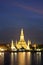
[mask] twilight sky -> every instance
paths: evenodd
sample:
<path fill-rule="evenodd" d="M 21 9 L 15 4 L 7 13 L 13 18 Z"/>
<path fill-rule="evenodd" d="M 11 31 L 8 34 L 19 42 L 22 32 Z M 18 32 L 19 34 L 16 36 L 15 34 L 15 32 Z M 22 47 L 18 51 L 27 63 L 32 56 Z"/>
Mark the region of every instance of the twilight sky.
<path fill-rule="evenodd" d="M 37 41 L 35 42 L 43 43 L 43 0 L 0 0 L 0 41 L 5 41 L 3 42 L 11 41 L 13 39 L 15 41 L 19 39 L 20 31 L 21 27 L 22 28 L 24 29 L 25 37 L 26 42 L 29 38 L 31 41 Z"/>

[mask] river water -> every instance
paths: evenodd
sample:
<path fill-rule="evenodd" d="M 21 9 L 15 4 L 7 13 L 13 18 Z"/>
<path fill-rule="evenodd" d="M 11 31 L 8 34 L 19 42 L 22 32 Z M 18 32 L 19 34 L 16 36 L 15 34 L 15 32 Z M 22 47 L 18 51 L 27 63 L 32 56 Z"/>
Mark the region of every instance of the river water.
<path fill-rule="evenodd" d="M 35 52 L 37 53 L 29 52 L 20 52 L 16 53 L 15 51 L 15 53 L 11 52 L 12 53 L 6 52 L 1 53 L 0 51 L 0 65 L 43 65 L 43 52 Z"/>

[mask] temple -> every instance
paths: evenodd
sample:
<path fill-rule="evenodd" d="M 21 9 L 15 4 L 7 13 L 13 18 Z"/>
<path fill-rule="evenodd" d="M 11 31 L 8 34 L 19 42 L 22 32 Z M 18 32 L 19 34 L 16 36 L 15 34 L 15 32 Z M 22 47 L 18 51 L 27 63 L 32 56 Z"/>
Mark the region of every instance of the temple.
<path fill-rule="evenodd" d="M 16 44 L 17 49 L 25 48 L 24 49 L 26 50 L 27 49 L 27 45 L 25 40 L 24 37 L 23 29 L 21 29 L 20 39 Z"/>
<path fill-rule="evenodd" d="M 29 39 L 28 41 L 27 50 L 30 50 L 31 41 Z"/>
<path fill-rule="evenodd" d="M 18 42 L 17 40 L 15 44 L 17 45 L 14 45 L 13 39 L 11 45 L 11 49 L 12 51 L 21 50 L 21 49 L 24 50 L 29 50 L 30 49 L 29 45 L 32 43 L 28 40 L 28 45 L 26 42 L 24 38 L 24 34 L 23 29 L 21 29 L 20 38 L 20 40 Z"/>
<path fill-rule="evenodd" d="M 11 44 L 11 49 L 12 51 L 16 51 L 16 48 L 12 39 Z"/>
<path fill-rule="evenodd" d="M 2 51 L 7 51 L 14 52 L 12 51 L 16 52 L 21 51 L 19 52 L 26 51 L 36 51 L 34 52 L 38 51 L 36 52 L 41 51 L 43 51 L 43 45 L 41 44 L 35 44 L 37 43 L 31 44 L 31 41 L 29 39 L 27 43 L 25 40 L 23 28 L 22 30 L 21 28 L 20 37 L 19 41 L 16 40 L 15 44 L 12 39 L 12 41 L 10 45 L 9 43 L 7 44 L 3 43 L 5 44 L 0 44 L 0 51 L 4 52 Z"/>

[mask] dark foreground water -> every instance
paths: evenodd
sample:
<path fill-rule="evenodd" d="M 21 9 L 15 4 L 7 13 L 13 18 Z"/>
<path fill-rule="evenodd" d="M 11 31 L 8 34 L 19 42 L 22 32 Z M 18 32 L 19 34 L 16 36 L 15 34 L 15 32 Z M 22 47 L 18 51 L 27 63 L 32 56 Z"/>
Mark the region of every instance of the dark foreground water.
<path fill-rule="evenodd" d="M 38 52 L 34 53 L 28 52 L 24 52 L 12 53 L 7 52 L 1 53 L 0 51 L 0 65 L 43 65 L 43 52 Z"/>

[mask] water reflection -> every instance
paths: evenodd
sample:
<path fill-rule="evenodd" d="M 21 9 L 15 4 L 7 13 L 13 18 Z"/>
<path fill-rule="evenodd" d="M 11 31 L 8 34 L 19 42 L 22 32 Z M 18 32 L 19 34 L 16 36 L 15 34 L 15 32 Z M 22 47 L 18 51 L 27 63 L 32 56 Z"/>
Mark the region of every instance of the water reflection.
<path fill-rule="evenodd" d="M 19 52 L 18 55 L 18 65 L 25 65 L 25 52 Z"/>
<path fill-rule="evenodd" d="M 31 65 L 31 53 L 29 52 L 27 52 L 26 59 L 27 63 L 26 61 L 26 65 Z"/>
<path fill-rule="evenodd" d="M 11 53 L 11 65 L 14 65 L 14 55 L 15 54 Z"/>
<path fill-rule="evenodd" d="M 11 65 L 16 65 L 17 61 L 17 53 L 13 53 L 12 51 L 11 56 Z"/>
<path fill-rule="evenodd" d="M 10 58 L 11 60 L 10 53 L 9 52 L 4 52 L 4 65 L 10 65 Z"/>
<path fill-rule="evenodd" d="M 4 52 L 0 52 L 0 65 L 4 65 Z"/>
<path fill-rule="evenodd" d="M 40 52 L 32 53 L 34 52 L 30 53 L 32 52 L 23 52 L 13 53 L 5 52 L 1 53 L 0 51 L 0 65 L 43 65 L 43 51 L 42 53 Z"/>
<path fill-rule="evenodd" d="M 16 53 L 11 53 L 11 65 L 15 65 L 13 64 L 18 65 L 30 65 L 31 59 L 31 53 L 30 52 L 24 53 L 26 52 L 20 52 Z"/>
<path fill-rule="evenodd" d="M 28 52 L 19 52 L 17 53 L 11 53 L 11 65 L 41 65 L 41 52 L 34 53 Z"/>
<path fill-rule="evenodd" d="M 17 53 L 16 52 L 14 53 L 15 57 L 15 61 L 17 61 Z"/>
<path fill-rule="evenodd" d="M 41 65 L 41 52 L 35 52 L 37 53 L 32 53 L 31 56 L 31 64 L 34 65 Z"/>
<path fill-rule="evenodd" d="M 37 61 L 37 65 L 39 64 L 40 65 L 41 65 L 41 52 L 37 52 L 37 58 L 36 56 L 37 60 L 36 58 Z"/>

